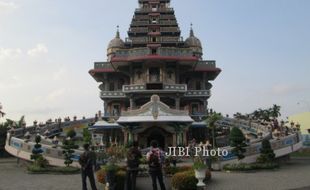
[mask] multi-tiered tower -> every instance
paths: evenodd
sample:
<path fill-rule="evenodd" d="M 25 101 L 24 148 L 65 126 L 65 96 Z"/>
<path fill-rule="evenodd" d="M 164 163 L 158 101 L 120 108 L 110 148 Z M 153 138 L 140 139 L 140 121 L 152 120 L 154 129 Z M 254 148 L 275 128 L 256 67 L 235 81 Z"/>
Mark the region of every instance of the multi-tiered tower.
<path fill-rule="evenodd" d="M 206 131 L 202 120 L 206 114 L 208 99 L 211 95 L 210 90 L 212 86 L 210 81 L 215 79 L 221 70 L 216 68 L 215 61 L 206 61 L 202 59 L 203 52 L 200 40 L 195 35 L 191 27 L 189 37 L 184 41 L 174 13 L 174 9 L 170 7 L 170 0 L 139 0 L 139 7 L 135 11 L 128 33 L 128 38 L 122 41 L 118 29 L 114 39 L 109 43 L 107 51 L 107 62 L 96 62 L 94 68 L 89 72 L 100 85 L 100 96 L 104 103 L 104 119 L 110 123 L 97 124 L 97 130 L 103 133 L 105 141 L 117 141 L 125 143 L 133 139 L 138 140 L 141 146 L 148 146 L 151 140 L 157 139 L 163 148 L 171 145 L 187 143 L 188 139 L 195 138 L 199 141 L 206 139 Z M 111 121 L 116 123 L 111 125 Z"/>

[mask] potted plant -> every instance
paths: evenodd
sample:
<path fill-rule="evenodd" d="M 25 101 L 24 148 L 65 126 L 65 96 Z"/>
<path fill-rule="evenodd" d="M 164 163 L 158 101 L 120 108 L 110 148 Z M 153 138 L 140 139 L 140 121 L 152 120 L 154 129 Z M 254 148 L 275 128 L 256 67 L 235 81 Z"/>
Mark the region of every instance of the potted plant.
<path fill-rule="evenodd" d="M 206 172 L 208 167 L 207 166 L 204 162 L 203 158 L 199 156 L 194 159 L 194 161 L 193 168 L 195 172 L 195 176 L 198 180 L 197 187 L 204 187 L 206 184 L 202 181 L 204 180 L 206 176 Z"/>
<path fill-rule="evenodd" d="M 212 163 L 212 169 L 216 171 L 217 171 L 221 170 L 221 164 L 220 160 L 218 156 L 213 156 L 211 157 Z"/>
<path fill-rule="evenodd" d="M 106 179 L 107 185 L 109 188 L 110 189 L 115 189 L 116 185 L 116 173 L 119 169 L 119 166 L 116 164 L 119 162 L 123 159 L 125 154 L 125 150 L 124 147 L 120 146 L 112 145 L 111 147 L 107 149 L 107 165 L 105 166 L 106 174 Z"/>

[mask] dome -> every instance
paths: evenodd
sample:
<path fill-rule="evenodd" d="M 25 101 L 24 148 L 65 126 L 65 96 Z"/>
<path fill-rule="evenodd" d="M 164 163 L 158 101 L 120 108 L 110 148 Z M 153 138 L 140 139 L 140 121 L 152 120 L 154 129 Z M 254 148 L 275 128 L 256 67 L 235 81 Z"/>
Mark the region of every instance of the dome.
<path fill-rule="evenodd" d="M 189 47 L 197 47 L 201 48 L 202 46 L 200 41 L 196 36 L 195 38 L 194 34 L 192 27 L 190 31 L 190 36 L 185 40 L 185 44 Z"/>
<path fill-rule="evenodd" d="M 108 44 L 108 49 L 113 48 L 120 48 L 124 47 L 124 42 L 120 37 L 119 30 L 117 30 L 116 37 L 110 41 L 109 46 Z"/>

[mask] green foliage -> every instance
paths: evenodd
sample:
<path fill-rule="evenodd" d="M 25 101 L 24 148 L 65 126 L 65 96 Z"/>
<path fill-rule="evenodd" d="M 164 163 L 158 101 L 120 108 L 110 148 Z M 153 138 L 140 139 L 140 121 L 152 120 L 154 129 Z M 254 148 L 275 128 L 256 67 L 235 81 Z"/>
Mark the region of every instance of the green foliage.
<path fill-rule="evenodd" d="M 41 143 L 40 145 L 41 139 L 40 135 L 38 135 L 35 137 L 35 141 L 36 145 L 35 143 L 33 150 L 32 148 L 32 153 L 30 157 L 31 160 L 34 160 L 34 164 L 40 167 L 42 165 L 44 167 L 47 165 L 44 165 L 43 159 L 44 159 L 42 155 L 43 151 L 41 147 L 42 147 Z"/>
<path fill-rule="evenodd" d="M 245 147 L 247 146 L 245 142 L 246 142 L 246 139 L 244 135 L 240 129 L 236 127 L 235 127 L 231 130 L 229 138 L 230 142 L 230 146 L 233 147 L 232 152 L 232 153 L 238 157 L 238 160 L 240 160 L 244 158 L 245 157 L 244 154 L 246 151 Z"/>
<path fill-rule="evenodd" d="M 72 157 L 74 152 L 76 152 L 73 150 L 78 148 L 78 145 L 76 145 L 74 139 L 72 138 L 76 136 L 76 132 L 74 130 L 70 130 L 69 132 L 68 130 L 67 136 L 68 138 L 63 141 L 63 146 L 62 146 L 65 162 L 64 160 L 64 164 L 68 167 L 73 163 Z"/>
<path fill-rule="evenodd" d="M 307 149 L 303 149 L 297 152 L 295 152 L 291 154 L 289 154 L 293 157 L 310 157 L 310 150 L 308 147 Z"/>
<path fill-rule="evenodd" d="M 67 137 L 73 138 L 77 135 L 76 134 L 75 130 L 72 129 L 67 132 Z"/>
<path fill-rule="evenodd" d="M 257 158 L 257 162 L 262 163 L 264 163 L 273 162 L 275 158 L 275 155 L 273 149 L 271 147 L 269 140 L 265 139 L 262 142 L 262 148 L 260 149 L 260 153 L 261 153 L 259 157 Z"/>
<path fill-rule="evenodd" d="M 194 161 L 193 168 L 194 169 L 196 170 L 205 169 L 208 167 L 203 161 Z"/>
<path fill-rule="evenodd" d="M 101 169 L 100 170 L 96 172 L 96 177 L 98 182 L 104 184 L 107 182 L 107 173 L 108 171 L 112 171 L 115 172 L 115 173 L 116 190 L 123 190 L 124 188 L 126 177 L 126 168 L 120 167 L 115 165 L 112 169 L 110 166 L 106 166 Z"/>
<path fill-rule="evenodd" d="M 268 121 L 271 121 L 271 118 L 275 119 L 281 116 L 280 109 L 281 111 L 281 106 L 275 104 L 271 107 L 266 109 L 261 109 L 261 108 L 252 112 L 251 114 L 247 114 L 243 115 L 240 113 L 239 112 L 235 114 L 234 115 L 235 118 L 242 119 L 246 120 L 251 118 L 252 119 Z"/>
<path fill-rule="evenodd" d="M 83 139 L 84 143 L 89 144 L 91 144 L 92 137 L 90 132 L 89 132 L 88 128 L 84 128 L 83 131 Z"/>
<path fill-rule="evenodd" d="M 196 190 L 198 181 L 195 176 L 194 170 L 192 169 L 190 170 L 179 172 L 173 175 L 171 179 L 171 183 L 173 188 L 180 190 Z M 211 172 L 208 170 L 206 170 L 206 174 L 205 181 L 210 180 L 211 178 Z"/>
<path fill-rule="evenodd" d="M 206 121 L 207 125 L 211 130 L 212 128 L 212 146 L 215 147 L 216 147 L 216 123 L 217 121 L 222 119 L 222 115 L 219 113 L 213 112 L 215 113 L 213 113 L 210 115 L 208 117 Z"/>
<path fill-rule="evenodd" d="M 265 169 L 269 170 L 278 168 L 280 166 L 276 163 L 253 163 L 249 164 L 245 163 L 237 163 L 235 164 L 228 164 L 224 165 L 223 169 L 227 171 L 247 171 L 258 170 Z"/>
<path fill-rule="evenodd" d="M 0 126 L 0 150 L 3 148 L 4 149 L 6 138 L 7 133 L 8 129 L 8 127 L 3 123 L 1 123 Z"/>
<path fill-rule="evenodd" d="M 181 172 L 175 174 L 171 179 L 171 183 L 174 188 L 180 190 L 196 190 L 197 188 L 196 183 L 197 185 L 198 181 L 196 178 L 193 170 L 189 171 Z"/>
<path fill-rule="evenodd" d="M 179 167 L 169 166 L 164 168 L 165 174 L 172 175 L 176 174 L 175 173 L 187 171 L 193 170 L 193 167 L 189 166 L 181 166 Z"/>
<path fill-rule="evenodd" d="M 44 168 L 34 165 L 29 165 L 27 168 L 28 172 L 34 174 L 40 174 L 44 173 L 53 174 L 73 174 L 80 173 L 80 169 L 79 168 L 71 167 L 48 167 Z"/>

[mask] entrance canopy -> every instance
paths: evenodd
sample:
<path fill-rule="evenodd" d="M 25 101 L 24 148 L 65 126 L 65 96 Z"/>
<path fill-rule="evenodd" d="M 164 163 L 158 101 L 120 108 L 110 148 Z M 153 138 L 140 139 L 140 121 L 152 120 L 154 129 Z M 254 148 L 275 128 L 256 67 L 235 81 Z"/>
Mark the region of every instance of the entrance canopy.
<path fill-rule="evenodd" d="M 97 121 L 94 125 L 89 128 L 90 130 L 105 129 L 117 129 L 122 127 L 120 126 L 116 123 L 109 123 L 103 120 L 99 121 Z"/>
<path fill-rule="evenodd" d="M 116 122 L 122 124 L 125 123 L 149 122 L 174 122 L 191 123 L 194 121 L 193 120 L 189 115 L 188 111 L 178 110 L 172 109 L 161 101 L 158 95 L 153 95 L 151 98 L 150 102 L 149 102 L 142 106 L 141 107 L 140 109 L 132 110 L 126 112 L 122 112 L 122 113 L 121 117 Z"/>

